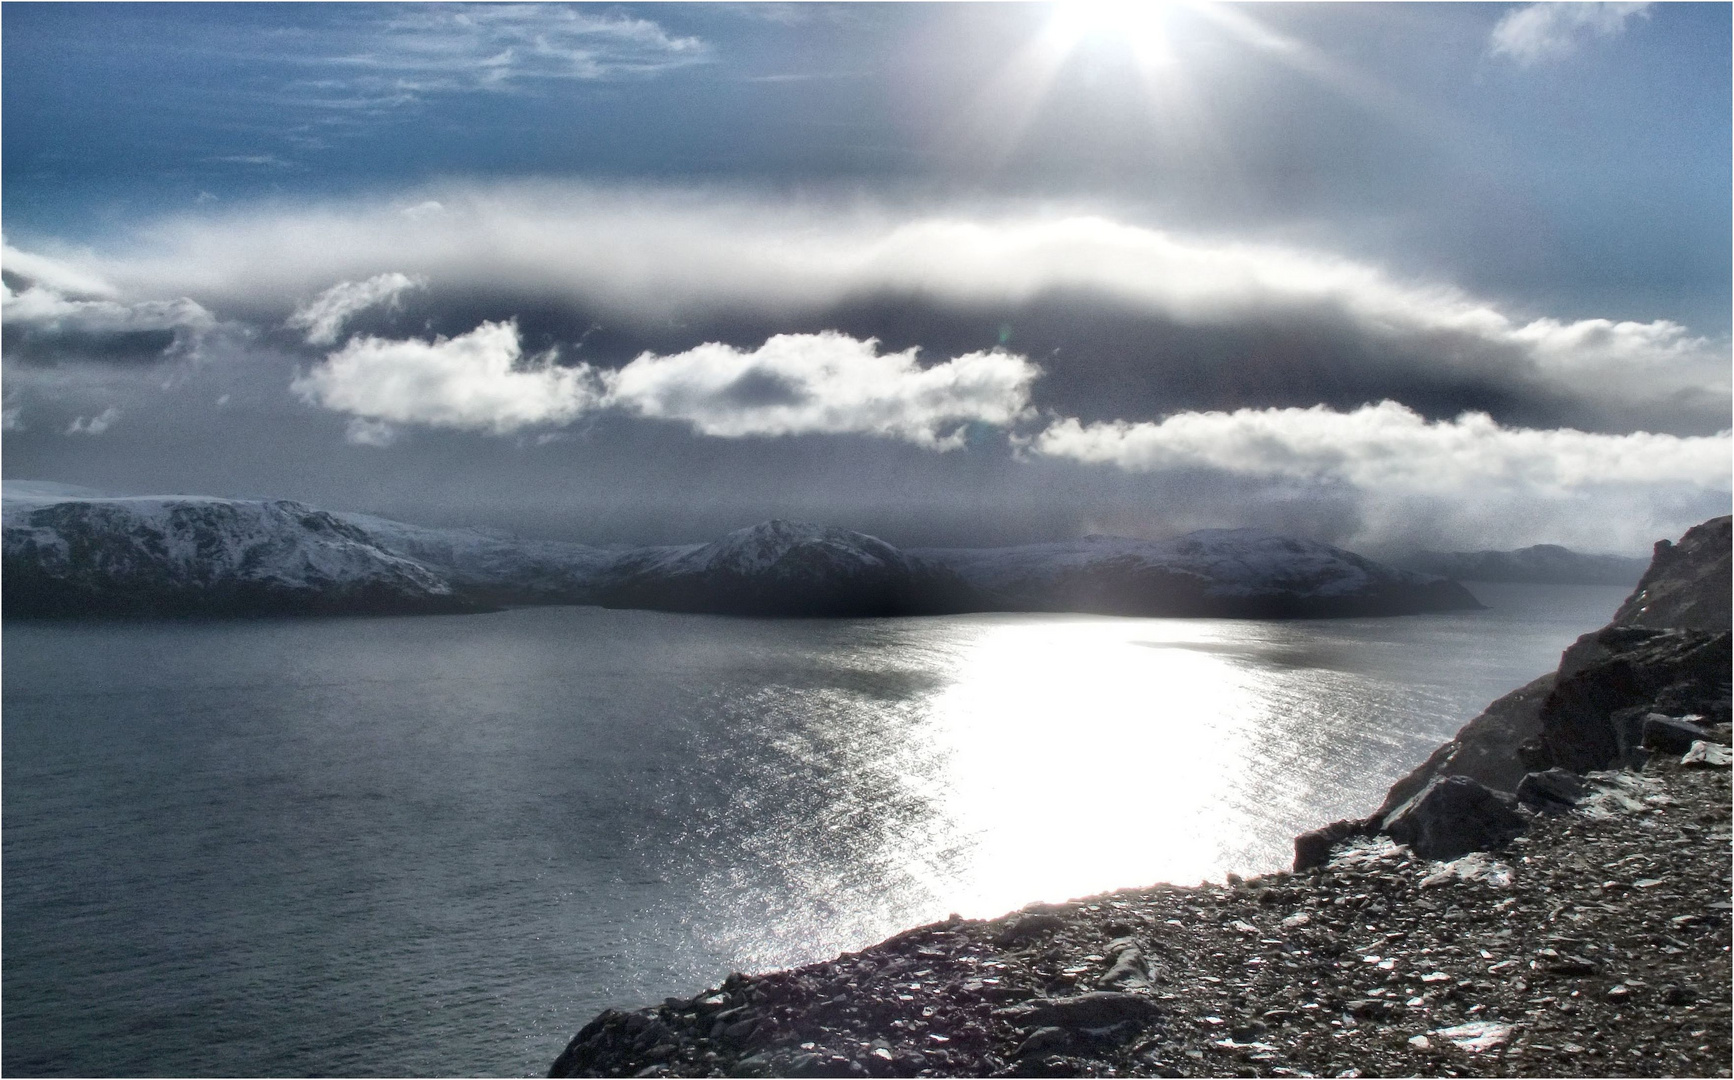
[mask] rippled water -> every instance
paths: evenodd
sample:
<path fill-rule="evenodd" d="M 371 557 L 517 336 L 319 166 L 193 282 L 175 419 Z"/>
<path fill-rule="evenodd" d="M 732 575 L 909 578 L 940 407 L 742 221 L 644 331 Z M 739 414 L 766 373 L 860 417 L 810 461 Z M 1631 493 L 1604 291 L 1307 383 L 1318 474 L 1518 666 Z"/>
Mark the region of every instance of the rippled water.
<path fill-rule="evenodd" d="M 1624 589 L 1507 586 L 1482 590 L 1490 611 L 1394 619 L 1283 623 L 995 615 L 876 621 L 744 620 L 579 608 L 527 609 L 486 616 L 350 620 L 7 626 L 4 642 L 3 1070 L 11 1074 L 536 1074 L 597 1009 L 695 991 L 729 972 L 818 959 L 951 912 L 989 916 L 1033 900 L 1285 866 L 1295 831 L 1373 808 L 1387 786 L 1490 700 L 1551 667 L 1574 635 L 1606 622 Z"/>

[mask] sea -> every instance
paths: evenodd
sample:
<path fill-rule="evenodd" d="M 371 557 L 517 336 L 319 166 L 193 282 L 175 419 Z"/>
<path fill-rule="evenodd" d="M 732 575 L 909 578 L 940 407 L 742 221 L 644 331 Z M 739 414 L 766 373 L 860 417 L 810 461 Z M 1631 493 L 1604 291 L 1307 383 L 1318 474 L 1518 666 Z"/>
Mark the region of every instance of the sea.
<path fill-rule="evenodd" d="M 1286 868 L 1295 832 L 1376 808 L 1388 786 L 1495 698 L 1553 668 L 1563 647 L 1609 619 L 1626 588 L 1472 584 L 1486 610 L 1392 618 L 1277 622 L 1000 614 L 877 620 L 747 619 L 559 606 L 441 617 L 7 624 L 1 648 L 3 860 L 0 894 L 0 1069 L 10 1075 L 542 1075 L 569 1038 L 601 1008 L 654 1004 L 719 983 L 727 974 L 811 963 L 955 912 L 970 917 L 1156 882 L 1193 883 Z"/>

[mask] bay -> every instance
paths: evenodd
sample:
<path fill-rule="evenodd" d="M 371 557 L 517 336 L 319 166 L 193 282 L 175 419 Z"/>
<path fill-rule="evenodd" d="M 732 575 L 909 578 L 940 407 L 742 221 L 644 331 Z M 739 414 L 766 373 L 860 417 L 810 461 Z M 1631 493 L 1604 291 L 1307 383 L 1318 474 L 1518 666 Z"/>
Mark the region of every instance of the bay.
<path fill-rule="evenodd" d="M 1565 644 L 1606 621 L 1627 590 L 1612 587 L 1472 586 L 1488 610 L 1401 618 L 1279 623 L 1013 614 L 882 620 L 751 620 L 572 607 L 523 609 L 482 616 L 281 621 L 8 624 L 3 645 L 3 1061 L 12 1075 L 537 1075 L 596 1010 L 694 992 L 728 974 L 818 960 L 954 911 L 971 917 L 1126 886 L 1282 869 L 1297 831 L 1374 808 L 1388 786 L 1491 700 L 1552 667 Z"/>

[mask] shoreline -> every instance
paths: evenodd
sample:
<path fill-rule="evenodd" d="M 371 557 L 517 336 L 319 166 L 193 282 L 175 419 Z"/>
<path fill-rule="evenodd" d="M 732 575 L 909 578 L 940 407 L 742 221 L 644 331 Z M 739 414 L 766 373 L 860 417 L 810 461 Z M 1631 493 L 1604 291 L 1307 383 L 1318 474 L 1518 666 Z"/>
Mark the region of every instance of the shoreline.
<path fill-rule="evenodd" d="M 1728 1075 L 1731 1048 L 1727 892 L 1729 773 L 1656 765 L 1643 775 L 1609 773 L 1594 811 L 1545 819 L 1498 860 L 1472 856 L 1442 865 L 1385 842 L 1353 844 L 1324 866 L 1219 885 L 1157 886 L 1025 909 L 994 920 L 951 920 L 909 930 L 866 949 L 788 971 L 732 976 L 719 987 L 648 1010 L 604 1012 L 574 1038 L 550 1076 L 953 1076 Z"/>
<path fill-rule="evenodd" d="M 1607 626 L 1566 649 L 1558 670 L 1500 698 L 1401 780 L 1374 816 L 1332 823 L 1296 838 L 1295 871 L 1197 886 L 1162 885 L 1025 908 L 994 920 L 948 920 L 904 932 L 861 951 L 786 971 L 731 976 L 719 988 L 636 1011 L 605 1010 L 575 1035 L 550 1069 L 550 1076 L 992 1076 L 1731 1075 L 1730 860 L 1729 517 L 1690 529 L 1677 545 L 1659 541 L 1650 569 Z"/>

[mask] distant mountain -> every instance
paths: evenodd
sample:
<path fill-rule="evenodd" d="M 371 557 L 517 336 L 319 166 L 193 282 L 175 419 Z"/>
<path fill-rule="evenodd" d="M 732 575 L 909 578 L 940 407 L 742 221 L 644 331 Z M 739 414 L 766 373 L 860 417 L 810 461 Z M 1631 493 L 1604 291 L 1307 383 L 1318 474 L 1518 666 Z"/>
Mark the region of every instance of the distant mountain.
<path fill-rule="evenodd" d="M 774 520 L 730 533 L 716 542 L 689 548 L 654 549 L 622 557 L 599 592 L 604 606 L 751 615 L 820 616 L 886 616 L 947 613 L 979 609 L 980 603 L 968 586 L 949 570 L 916 562 L 886 542 L 862 533 L 816 525 Z"/>
<path fill-rule="evenodd" d="M 459 596 L 442 576 L 419 563 L 379 547 L 360 530 L 329 513 L 290 501 L 253 501 L 192 497 L 109 498 L 72 494 L 53 485 L 18 485 L 7 483 L 3 503 L 3 583 L 0 610 L 7 618 L 106 615 L 392 614 L 476 611 L 480 606 Z"/>
<path fill-rule="evenodd" d="M 1311 618 L 1404 614 L 1481 607 L 1461 585 L 1440 578 L 1388 566 L 1333 546 L 1252 529 L 1211 529 L 1159 541 L 1093 536 L 1076 541 L 993 549 L 923 549 L 910 552 L 924 562 L 951 569 L 981 593 L 988 605 L 998 610 L 1067 611 L 1128 615 L 1269 618 Z"/>
<path fill-rule="evenodd" d="M 1462 581 L 1561 584 L 1632 585 L 1639 580 L 1650 563 L 1648 558 L 1585 554 L 1557 545 L 1538 545 L 1511 551 L 1443 552 L 1421 550 L 1392 560 L 1397 566 Z"/>
<path fill-rule="evenodd" d="M 505 604 L 578 604 L 741 615 L 865 617 L 991 611 L 1067 611 L 1130 615 L 1271 618 L 1388 615 L 1477 607 L 1474 598 L 1454 582 L 1390 567 L 1334 547 L 1254 530 L 1205 530 L 1163 542 L 1105 537 L 1010 548 L 900 550 L 878 538 L 842 529 L 783 521 L 767 521 L 703 545 L 607 550 L 574 543 L 528 540 L 486 530 L 425 527 L 362 514 L 336 514 L 292 502 L 186 497 L 110 497 L 62 485 L 5 484 L 3 609 L 8 617 L 139 614 L 194 615 L 464 611 Z"/>
<path fill-rule="evenodd" d="M 488 530 L 418 526 L 366 514 L 336 513 L 336 517 L 363 532 L 373 544 L 436 569 L 458 591 L 472 599 L 491 604 L 597 604 L 600 587 L 623 558 L 623 553 L 575 543 L 526 539 Z"/>

